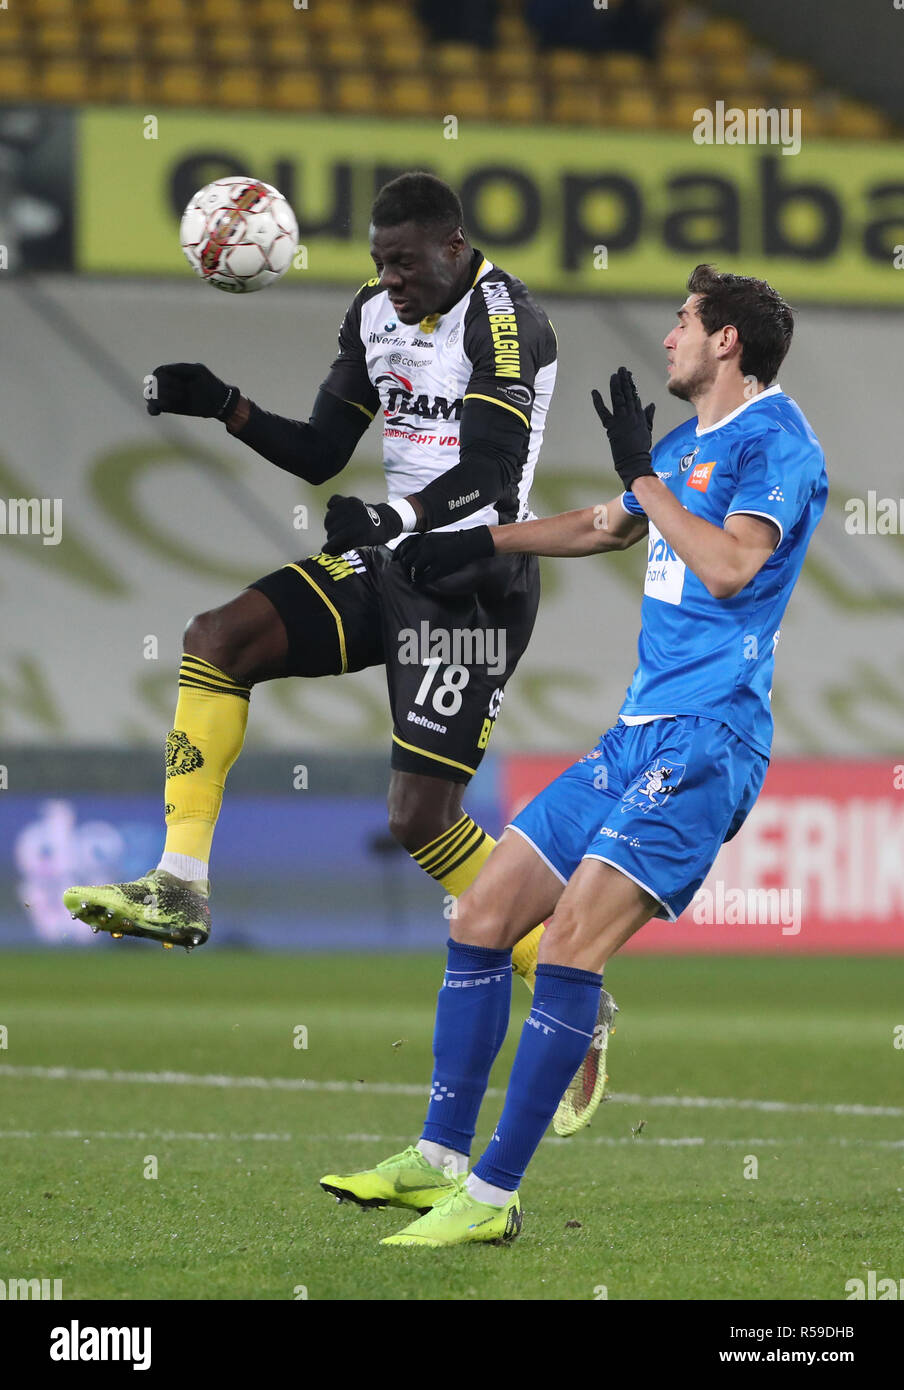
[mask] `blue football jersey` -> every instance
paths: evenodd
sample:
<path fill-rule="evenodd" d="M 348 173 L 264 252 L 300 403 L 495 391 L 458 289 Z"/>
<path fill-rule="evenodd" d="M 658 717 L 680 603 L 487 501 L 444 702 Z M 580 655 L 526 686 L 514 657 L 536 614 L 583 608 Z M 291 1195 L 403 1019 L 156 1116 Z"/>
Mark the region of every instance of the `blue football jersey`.
<path fill-rule="evenodd" d="M 710 717 L 723 723 L 753 747 L 769 755 L 773 731 L 770 703 L 775 651 L 785 608 L 802 566 L 809 540 L 824 510 L 828 489 L 823 450 L 798 405 L 775 384 L 711 427 L 698 430 L 696 417 L 670 432 L 652 448 L 653 469 L 686 509 L 721 528 L 728 517 L 741 513 L 770 519 L 778 528 L 781 538 L 774 552 L 750 582 L 732 599 L 715 599 L 650 522 L 638 665 L 620 714 L 629 718 L 685 714 Z M 628 512 L 644 514 L 630 491 L 621 498 Z"/>

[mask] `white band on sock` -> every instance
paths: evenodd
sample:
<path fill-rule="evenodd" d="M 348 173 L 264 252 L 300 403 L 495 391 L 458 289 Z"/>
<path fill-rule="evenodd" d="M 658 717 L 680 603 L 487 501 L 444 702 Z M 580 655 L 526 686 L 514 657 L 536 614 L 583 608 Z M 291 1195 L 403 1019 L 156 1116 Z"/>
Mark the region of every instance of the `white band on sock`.
<path fill-rule="evenodd" d="M 467 1179 L 465 1185 L 468 1192 L 479 1202 L 500 1207 L 505 1206 L 514 1193 L 487 1183 L 472 1173 Z"/>
<path fill-rule="evenodd" d="M 190 856 L 169 852 L 164 852 L 156 868 L 169 873 L 188 882 L 193 882 L 199 880 L 207 880 L 209 876 L 209 863 Z"/>

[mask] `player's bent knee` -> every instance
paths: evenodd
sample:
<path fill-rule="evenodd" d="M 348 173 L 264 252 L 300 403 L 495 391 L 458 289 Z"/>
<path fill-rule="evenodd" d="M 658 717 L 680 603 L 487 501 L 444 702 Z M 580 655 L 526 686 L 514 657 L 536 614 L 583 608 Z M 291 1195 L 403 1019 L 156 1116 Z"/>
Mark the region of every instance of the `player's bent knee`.
<path fill-rule="evenodd" d="M 222 608 L 210 610 L 194 616 L 186 626 L 183 641 L 184 653 L 196 656 L 228 674 L 238 678 L 246 678 L 242 669 L 246 659 L 247 644 L 241 632 L 231 620 L 229 614 L 229 604 Z"/>

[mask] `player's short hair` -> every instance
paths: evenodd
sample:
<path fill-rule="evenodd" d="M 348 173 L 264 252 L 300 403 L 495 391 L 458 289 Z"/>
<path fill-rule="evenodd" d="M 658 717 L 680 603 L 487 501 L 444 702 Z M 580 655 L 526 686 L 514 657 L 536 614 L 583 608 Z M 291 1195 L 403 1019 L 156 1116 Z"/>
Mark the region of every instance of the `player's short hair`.
<path fill-rule="evenodd" d="M 794 325 L 793 312 L 785 300 L 763 279 L 719 271 L 711 264 L 699 264 L 692 272 L 687 282 L 688 291 L 701 296 L 696 310 L 708 335 L 729 324 L 736 327 L 741 344 L 740 369 L 744 376 L 750 375 L 767 385 L 774 380 L 790 346 Z"/>
<path fill-rule="evenodd" d="M 454 190 L 439 177 L 423 171 L 405 172 L 384 185 L 378 193 L 371 210 L 371 222 L 378 227 L 393 227 L 409 221 L 438 235 L 451 234 L 459 227 L 463 227 L 463 212 L 460 200 Z"/>

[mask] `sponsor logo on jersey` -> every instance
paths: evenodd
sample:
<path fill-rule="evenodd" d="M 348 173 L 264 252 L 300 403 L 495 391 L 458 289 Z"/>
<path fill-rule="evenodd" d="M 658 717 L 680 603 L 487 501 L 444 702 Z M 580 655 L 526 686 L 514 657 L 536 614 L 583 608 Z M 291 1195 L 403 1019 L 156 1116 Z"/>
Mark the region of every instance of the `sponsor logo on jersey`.
<path fill-rule="evenodd" d="M 516 386 L 506 387 L 501 388 L 501 394 L 509 400 L 517 405 L 527 407 L 531 406 L 533 399 L 533 393 L 527 386 L 521 385 Z"/>
<path fill-rule="evenodd" d="M 682 474 L 689 470 L 699 452 L 699 446 L 696 446 L 691 452 L 681 457 L 679 464 L 679 469 Z"/>
<path fill-rule="evenodd" d="M 387 423 L 394 426 L 410 424 L 416 419 L 437 420 L 460 420 L 464 401 L 460 398 L 450 401 L 442 396 L 431 396 L 425 393 L 416 394 L 414 385 L 409 379 L 394 370 L 374 378 L 374 385 L 382 395 L 385 388 L 384 418 Z"/>
<path fill-rule="evenodd" d="M 404 337 L 388 335 L 384 333 L 369 332 L 368 341 L 371 344 L 431 349 L 435 345 L 428 340 L 416 337 L 410 340 Z"/>
<path fill-rule="evenodd" d="M 388 333 L 393 332 L 396 328 L 398 324 L 394 321 L 384 324 L 384 332 Z"/>
<path fill-rule="evenodd" d="M 484 280 L 479 284 L 486 303 L 494 353 L 495 375 L 503 377 L 520 377 L 520 351 L 517 321 L 513 303 L 505 282 Z"/>
<path fill-rule="evenodd" d="M 389 355 L 388 361 L 392 367 L 415 368 L 421 368 L 430 365 L 430 359 L 416 358 L 408 357 L 398 352 L 394 352 Z"/>
<path fill-rule="evenodd" d="M 687 479 L 687 487 L 703 492 L 707 490 L 715 466 L 715 461 L 696 464 Z"/>

